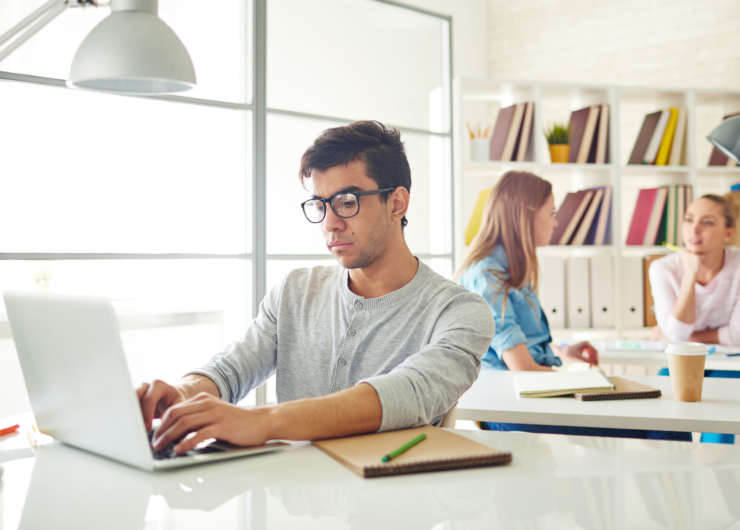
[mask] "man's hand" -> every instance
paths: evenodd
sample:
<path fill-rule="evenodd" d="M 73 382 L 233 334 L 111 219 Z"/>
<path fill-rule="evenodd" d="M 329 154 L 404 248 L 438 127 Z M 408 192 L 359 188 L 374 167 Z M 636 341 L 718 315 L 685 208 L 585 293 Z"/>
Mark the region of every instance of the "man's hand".
<path fill-rule="evenodd" d="M 185 401 L 186 397 L 178 388 L 160 380 L 155 380 L 150 383 L 142 383 L 136 390 L 137 398 L 139 399 L 145 426 L 147 432 L 151 430 L 153 419 L 162 417 L 168 408 L 174 405 Z"/>
<path fill-rule="evenodd" d="M 165 413 L 153 439 L 154 450 L 162 450 L 175 440 L 192 433 L 174 447 L 174 451 L 179 454 L 189 451 L 201 442 L 210 438 L 216 438 L 239 446 L 261 445 L 269 439 L 267 419 L 269 408 L 247 410 L 228 403 L 210 394 L 204 392 L 169 407 Z"/>
<path fill-rule="evenodd" d="M 598 351 L 587 341 L 582 341 L 575 344 L 569 345 L 565 347 L 565 356 L 571 359 L 586 362 L 591 366 L 598 365 Z"/>

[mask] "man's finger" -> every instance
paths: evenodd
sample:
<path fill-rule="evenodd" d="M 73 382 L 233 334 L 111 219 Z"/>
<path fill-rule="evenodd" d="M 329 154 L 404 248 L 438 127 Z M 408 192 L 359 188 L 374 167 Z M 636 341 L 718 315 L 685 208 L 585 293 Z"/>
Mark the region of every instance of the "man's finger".
<path fill-rule="evenodd" d="M 174 449 L 177 454 L 185 453 L 195 448 L 200 443 L 210 438 L 214 438 L 214 430 L 212 426 L 209 426 L 195 431 L 195 434 L 185 439 L 176 445 L 175 445 Z"/>
<path fill-rule="evenodd" d="M 162 420 L 155 434 L 155 438 L 159 437 L 169 429 L 185 418 L 201 413 L 210 409 L 212 405 L 206 401 L 200 401 L 188 400 L 174 405 L 167 410 L 162 417 Z"/>
<path fill-rule="evenodd" d="M 172 442 L 192 431 L 195 431 L 205 426 L 209 423 L 209 413 L 195 413 L 180 418 L 164 430 L 162 430 L 162 426 L 158 429 L 153 440 L 153 447 L 158 450 L 167 446 Z"/>

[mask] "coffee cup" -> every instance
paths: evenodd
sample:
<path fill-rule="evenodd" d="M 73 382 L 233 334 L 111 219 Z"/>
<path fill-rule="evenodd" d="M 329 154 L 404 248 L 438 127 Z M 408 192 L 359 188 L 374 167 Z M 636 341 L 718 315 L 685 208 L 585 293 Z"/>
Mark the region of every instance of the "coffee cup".
<path fill-rule="evenodd" d="M 693 402 L 701 400 L 704 374 L 704 369 L 707 352 L 707 346 L 700 343 L 684 342 L 669 344 L 665 351 L 668 361 L 669 371 L 674 398 L 680 401 Z"/>

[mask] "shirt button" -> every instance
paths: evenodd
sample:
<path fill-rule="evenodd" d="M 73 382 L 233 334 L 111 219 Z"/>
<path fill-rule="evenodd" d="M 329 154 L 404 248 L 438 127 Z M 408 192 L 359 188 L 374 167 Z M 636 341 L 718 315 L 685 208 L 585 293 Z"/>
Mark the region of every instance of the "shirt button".
<path fill-rule="evenodd" d="M 348 331 L 348 335 L 351 337 L 352 337 L 356 336 L 357 332 L 355 329 L 351 329 Z"/>
<path fill-rule="evenodd" d="M 343 358 L 339 358 L 338 363 L 340 367 L 342 367 L 346 366 L 347 363 L 345 359 Z"/>
<path fill-rule="evenodd" d="M 362 310 L 363 308 L 363 303 L 360 301 L 356 301 L 354 305 L 356 310 Z"/>

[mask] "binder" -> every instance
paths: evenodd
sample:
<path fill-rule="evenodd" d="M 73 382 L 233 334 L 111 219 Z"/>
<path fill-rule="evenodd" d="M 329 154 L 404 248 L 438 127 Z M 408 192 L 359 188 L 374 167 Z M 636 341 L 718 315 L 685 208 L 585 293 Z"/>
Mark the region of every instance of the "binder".
<path fill-rule="evenodd" d="M 479 443 L 459 434 L 432 426 L 425 426 L 416 428 L 315 441 L 314 445 L 363 478 L 431 471 L 507 464 L 511 462 L 512 454 Z M 426 439 L 386 463 L 381 462 L 381 457 L 422 433 L 426 434 Z"/>
<path fill-rule="evenodd" d="M 566 306 L 567 318 L 566 322 L 568 328 L 590 328 L 589 262 L 587 257 L 570 257 L 567 261 L 566 271 L 567 275 L 566 284 Z"/>
<path fill-rule="evenodd" d="M 644 316 L 643 307 L 643 298 L 642 257 L 621 256 L 620 267 L 621 276 L 619 288 L 622 296 L 620 309 L 621 313 L 623 328 L 639 328 L 643 327 Z"/>
<path fill-rule="evenodd" d="M 591 300 L 592 320 L 594 328 L 611 328 L 615 326 L 613 279 L 613 258 L 611 254 L 599 254 L 590 258 L 590 288 Z"/>
<path fill-rule="evenodd" d="M 540 268 L 538 279 L 538 286 L 540 303 L 545 314 L 551 329 L 561 329 L 565 328 L 565 261 L 562 257 L 552 256 L 545 256 L 538 259 Z"/>

